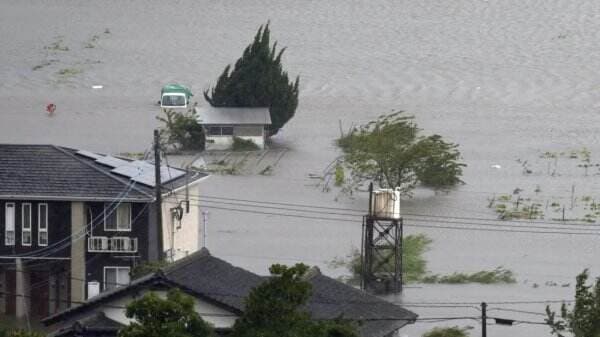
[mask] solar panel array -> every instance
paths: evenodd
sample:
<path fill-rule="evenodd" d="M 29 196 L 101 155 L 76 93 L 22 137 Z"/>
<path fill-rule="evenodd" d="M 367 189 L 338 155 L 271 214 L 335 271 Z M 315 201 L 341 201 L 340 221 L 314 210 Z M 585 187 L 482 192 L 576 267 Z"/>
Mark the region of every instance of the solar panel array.
<path fill-rule="evenodd" d="M 136 160 L 136 161 L 127 162 L 123 165 L 115 167 L 111 172 L 125 176 L 136 182 L 142 183 L 142 184 L 154 187 L 155 185 L 155 169 L 153 164 L 143 161 Z M 160 169 L 161 182 L 167 182 L 185 175 L 185 171 L 165 166 L 161 166 Z"/>
<path fill-rule="evenodd" d="M 104 156 L 88 151 L 84 150 L 80 150 L 76 152 L 79 155 L 89 158 L 94 159 L 98 159 L 103 157 Z"/>
<path fill-rule="evenodd" d="M 130 162 L 125 160 L 116 158 L 111 156 L 105 156 L 95 160 L 97 163 L 116 168 L 116 167 L 125 165 Z"/>
<path fill-rule="evenodd" d="M 80 149 L 76 154 L 93 159 L 98 163 L 107 166 L 112 167 L 111 173 L 118 174 L 129 178 L 133 181 L 149 186 L 154 187 L 155 185 L 155 169 L 153 164 L 148 162 L 139 160 L 129 161 L 109 156 L 104 156 Z M 161 182 L 164 183 L 175 179 L 185 175 L 185 171 L 167 166 L 161 166 L 160 169 Z"/>

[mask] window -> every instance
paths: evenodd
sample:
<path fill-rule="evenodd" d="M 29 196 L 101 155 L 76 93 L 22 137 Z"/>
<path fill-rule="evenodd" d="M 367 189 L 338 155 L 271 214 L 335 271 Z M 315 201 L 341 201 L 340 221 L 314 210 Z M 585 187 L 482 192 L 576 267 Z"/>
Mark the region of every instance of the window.
<path fill-rule="evenodd" d="M 15 203 L 6 203 L 5 208 L 5 245 L 10 246 L 15 246 Z"/>
<path fill-rule="evenodd" d="M 233 135 L 233 127 L 222 127 L 221 130 L 221 134 L 224 135 Z"/>
<path fill-rule="evenodd" d="M 44 203 L 40 203 L 42 204 L 38 204 L 38 246 L 48 246 L 48 205 Z"/>
<path fill-rule="evenodd" d="M 104 267 L 104 289 L 108 290 L 127 285 L 130 281 L 130 267 Z"/>
<path fill-rule="evenodd" d="M 179 107 L 183 106 L 184 108 L 186 105 L 186 100 L 185 96 L 181 95 L 165 95 L 163 96 L 162 97 L 162 106 L 170 106 Z"/>
<path fill-rule="evenodd" d="M 120 203 L 116 208 L 111 204 L 105 204 L 104 211 L 104 227 L 105 231 L 131 231 L 131 203 Z"/>
<path fill-rule="evenodd" d="M 226 135 L 228 136 L 233 135 L 233 127 L 224 127 L 212 126 L 214 127 L 209 127 L 208 132 L 209 135 L 214 136 Z"/>
<path fill-rule="evenodd" d="M 31 232 L 32 230 L 32 221 L 31 203 L 23 203 L 22 206 L 22 246 L 31 246 L 32 238 Z"/>

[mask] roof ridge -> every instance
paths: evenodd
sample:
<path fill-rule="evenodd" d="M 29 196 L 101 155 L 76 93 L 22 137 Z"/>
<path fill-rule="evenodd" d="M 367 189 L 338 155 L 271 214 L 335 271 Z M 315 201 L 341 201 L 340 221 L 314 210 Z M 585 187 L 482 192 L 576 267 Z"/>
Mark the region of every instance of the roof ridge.
<path fill-rule="evenodd" d="M 48 145 L 51 147 L 59 151 L 81 163 L 108 177 L 113 180 L 123 184 L 127 187 L 131 183 L 126 182 L 120 178 L 117 177 L 111 174 L 96 167 L 92 164 L 80 158 L 64 149 L 63 147 L 54 145 Z M 138 188 L 133 184 L 131 188 L 144 195 L 153 199 L 154 201 L 154 196 L 149 194 L 142 190 Z"/>
<path fill-rule="evenodd" d="M 172 263 L 160 268 L 157 274 L 161 273 L 163 276 L 167 276 L 174 271 L 186 266 L 194 262 L 197 258 L 208 257 L 212 256 L 209 251 L 206 247 L 202 247 L 201 249 L 196 251 L 191 254 L 173 262 Z"/>

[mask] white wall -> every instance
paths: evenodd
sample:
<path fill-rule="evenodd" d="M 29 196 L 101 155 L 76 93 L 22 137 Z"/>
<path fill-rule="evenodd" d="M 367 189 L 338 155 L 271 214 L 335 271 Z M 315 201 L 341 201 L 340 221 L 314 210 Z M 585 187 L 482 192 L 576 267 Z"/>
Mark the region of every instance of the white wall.
<path fill-rule="evenodd" d="M 162 209 L 163 219 L 163 246 L 165 251 L 170 250 L 172 242 L 171 238 L 173 225 L 175 226 L 174 244 L 175 250 L 175 260 L 182 258 L 198 250 L 201 238 L 199 233 L 202 225 L 201 211 L 197 200 L 190 200 L 189 214 L 185 212 L 185 205 L 186 195 L 185 188 L 184 188 L 169 196 L 163 197 Z M 183 217 L 180 225 L 176 219 L 174 224 L 170 209 L 178 206 L 180 201 L 183 208 Z M 189 195 L 191 199 L 197 199 L 200 194 L 200 188 L 201 180 L 193 183 L 189 188 Z"/>
<path fill-rule="evenodd" d="M 232 146 L 233 140 L 233 136 L 206 136 L 206 141 L 205 146 L 206 150 L 228 150 Z"/>
<path fill-rule="evenodd" d="M 205 146 L 207 150 L 229 150 L 233 143 L 233 136 L 206 136 L 207 141 Z M 262 149 L 264 149 L 265 142 L 263 136 L 235 136 L 242 139 L 243 139 L 252 141 Z M 214 142 L 209 142 L 208 140 L 212 140 Z"/>
<path fill-rule="evenodd" d="M 232 327 L 237 317 L 232 313 L 228 311 L 209 303 L 196 298 L 195 299 L 194 307 L 203 319 L 211 324 L 216 328 L 228 328 Z M 123 324 L 127 325 L 132 321 L 125 316 L 125 309 L 120 309 L 124 307 L 134 299 L 132 296 L 126 296 L 119 299 L 108 303 L 99 309 L 109 318 Z M 167 291 L 155 291 L 161 298 L 166 298 Z M 141 292 L 140 298 L 144 294 L 148 292 L 148 289 Z"/>

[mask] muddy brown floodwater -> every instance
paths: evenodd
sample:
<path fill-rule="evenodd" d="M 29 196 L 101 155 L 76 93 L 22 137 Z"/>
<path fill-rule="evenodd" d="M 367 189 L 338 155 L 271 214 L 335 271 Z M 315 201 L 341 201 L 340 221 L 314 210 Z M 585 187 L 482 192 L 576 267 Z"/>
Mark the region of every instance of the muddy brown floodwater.
<path fill-rule="evenodd" d="M 475 271 L 503 266 L 516 272 L 518 283 L 511 285 L 410 285 L 396 300 L 424 317 L 478 317 L 477 305 L 430 304 L 492 302 L 489 309 L 513 309 L 543 313 L 544 303 L 516 304 L 494 302 L 561 300 L 573 297 L 574 278 L 583 268 L 590 267 L 593 275 L 600 275 L 598 226 L 592 217 L 586 227 L 556 223 L 564 206 L 567 218 L 583 218 L 598 195 L 598 169 L 594 166 L 585 175 L 581 150 L 589 149 L 591 165 L 600 159 L 597 127 L 600 123 L 600 3 L 591 0 L 423 1 L 210 1 L 24 1 L 8 0 L 0 2 L 0 110 L 0 141 L 14 143 L 50 143 L 109 153 L 142 152 L 150 146 L 161 85 L 174 81 L 191 86 L 198 101 L 228 63 L 235 62 L 260 25 L 271 19 L 272 37 L 288 48 L 283 63 L 292 76 L 301 75 L 300 105 L 294 118 L 273 140 L 275 147 L 286 151 L 271 175 L 212 176 L 203 186 L 202 202 L 209 212 L 208 246 L 214 254 L 262 274 L 271 263 L 302 261 L 320 266 L 325 273 L 339 276 L 342 271 L 329 269 L 326 262 L 360 244 L 360 210 L 365 210 L 366 196 L 360 192 L 351 198 L 318 189 L 308 174 L 318 174 L 338 153 L 332 143 L 339 134 L 338 121 L 348 128 L 396 108 L 409 111 L 427 132 L 438 133 L 459 144 L 466 163 L 464 185 L 445 195 L 419 189 L 413 199 L 403 200 L 402 210 L 406 217 L 406 233 L 427 233 L 435 242 L 426 256 L 432 272 Z M 511 223 L 518 227 L 500 227 L 493 209 L 488 208 L 489 199 L 511 194 L 518 187 L 522 198 L 541 204 L 546 224 Z M 489 326 L 488 335 L 526 337 L 550 335 L 543 325 L 521 324 L 513 327 Z M 401 330 L 400 336 L 417 336 L 436 325 L 473 325 L 472 336 L 481 334 L 477 320 L 421 322 Z M 340 210 L 310 209 L 310 213 L 269 207 L 298 208 L 288 205 L 249 204 L 220 198 L 344 208 Z M 542 315 L 493 310 L 488 315 L 541 323 Z M 540 158 L 544 152 L 553 152 L 559 159 Z M 51 117 L 45 109 L 52 102 L 57 108 Z"/>

